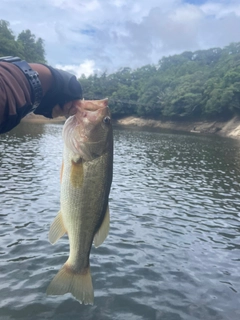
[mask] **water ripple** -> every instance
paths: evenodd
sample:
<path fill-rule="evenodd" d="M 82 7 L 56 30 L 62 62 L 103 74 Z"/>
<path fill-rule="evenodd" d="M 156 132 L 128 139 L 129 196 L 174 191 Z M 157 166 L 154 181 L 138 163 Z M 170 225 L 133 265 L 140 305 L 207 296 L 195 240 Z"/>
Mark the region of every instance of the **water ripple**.
<path fill-rule="evenodd" d="M 193 320 L 197 319 L 238 320 L 240 316 L 239 302 L 240 286 L 239 266 L 240 240 L 240 145 L 238 141 L 213 137 L 141 131 L 137 130 L 115 130 L 114 180 L 110 197 L 111 227 L 109 236 L 101 247 L 91 251 L 91 268 L 95 292 L 95 303 L 93 307 L 82 306 L 68 294 L 62 297 L 49 297 L 44 293 L 50 281 L 68 257 L 69 247 L 67 237 L 63 237 L 54 247 L 50 245 L 47 238 L 49 227 L 59 208 L 59 170 L 62 156 L 61 125 L 39 125 L 23 124 L 10 133 L 1 136 L 0 153 L 1 164 L 0 177 L 0 194 L 1 200 L 0 223 L 0 319 L 98 319 L 130 319 Z"/>

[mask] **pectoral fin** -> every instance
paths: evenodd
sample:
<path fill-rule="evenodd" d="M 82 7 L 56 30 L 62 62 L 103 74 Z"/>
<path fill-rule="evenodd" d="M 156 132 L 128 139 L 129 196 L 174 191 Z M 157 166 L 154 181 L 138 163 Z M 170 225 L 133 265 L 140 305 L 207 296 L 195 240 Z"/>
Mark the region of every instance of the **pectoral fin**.
<path fill-rule="evenodd" d="M 95 235 L 94 238 L 93 243 L 94 241 L 94 245 L 96 248 L 102 244 L 108 235 L 109 231 L 110 217 L 109 210 L 109 206 L 107 206 L 107 210 L 106 211 L 105 216 L 101 225 L 99 229 Z"/>
<path fill-rule="evenodd" d="M 66 233 L 66 230 L 63 223 L 61 211 L 59 211 L 50 228 L 49 235 L 49 240 L 51 244 L 55 244 L 58 240 L 60 238 Z"/>
<path fill-rule="evenodd" d="M 84 177 L 83 168 L 83 163 L 81 158 L 76 162 L 72 160 L 71 167 L 70 179 L 71 183 L 74 188 L 81 188 L 83 183 L 83 175 Z"/>

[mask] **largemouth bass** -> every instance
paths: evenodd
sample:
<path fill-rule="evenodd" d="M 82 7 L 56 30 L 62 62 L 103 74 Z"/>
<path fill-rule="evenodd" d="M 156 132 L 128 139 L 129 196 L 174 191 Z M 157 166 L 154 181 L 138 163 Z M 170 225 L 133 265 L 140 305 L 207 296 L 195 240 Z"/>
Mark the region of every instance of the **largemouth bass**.
<path fill-rule="evenodd" d="M 69 238 L 70 250 L 69 258 L 55 277 L 50 284 L 47 290 L 47 294 L 52 295 L 61 295 L 69 292 L 82 303 L 87 304 L 93 304 L 94 295 L 90 270 L 89 258 L 92 242 L 97 247 L 104 241 L 108 234 L 109 228 L 109 214 L 108 199 L 112 181 L 113 161 L 113 138 L 111 120 L 108 106 L 108 99 L 91 101 L 84 100 L 78 105 L 76 114 L 68 119 L 64 124 L 63 133 L 64 146 L 63 161 L 61 173 L 61 187 L 60 210 L 57 216 L 50 227 L 49 240 L 53 245 L 62 236 L 67 233 Z"/>

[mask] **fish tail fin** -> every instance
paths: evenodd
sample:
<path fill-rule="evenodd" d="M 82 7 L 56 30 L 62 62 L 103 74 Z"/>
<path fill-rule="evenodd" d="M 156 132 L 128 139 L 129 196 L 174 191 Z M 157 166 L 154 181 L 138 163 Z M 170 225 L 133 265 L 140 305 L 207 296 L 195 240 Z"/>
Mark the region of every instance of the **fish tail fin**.
<path fill-rule="evenodd" d="M 85 305 L 89 304 L 93 304 L 94 296 L 90 267 L 86 268 L 83 272 L 78 273 L 72 270 L 67 263 L 64 265 L 53 279 L 47 289 L 47 295 L 62 295 L 69 292 L 82 304 L 83 302 Z"/>

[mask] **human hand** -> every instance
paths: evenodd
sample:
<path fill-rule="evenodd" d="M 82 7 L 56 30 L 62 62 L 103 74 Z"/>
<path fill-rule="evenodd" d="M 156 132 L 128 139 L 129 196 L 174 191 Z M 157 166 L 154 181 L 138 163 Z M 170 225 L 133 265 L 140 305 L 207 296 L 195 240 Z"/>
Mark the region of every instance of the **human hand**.
<path fill-rule="evenodd" d="M 39 65 L 30 64 L 32 68 L 39 73 L 39 77 L 42 84 L 43 93 L 43 97 L 41 103 L 34 112 L 35 114 L 39 114 L 44 116 L 48 118 L 55 118 L 60 116 L 64 116 L 68 117 L 76 112 L 75 107 L 75 103 L 78 103 L 82 97 L 82 89 L 80 84 L 75 76 L 65 71 L 61 70 L 48 66 L 44 69 Z M 66 104 L 65 101 L 70 101 Z M 63 103 L 65 103 L 63 107 Z"/>
<path fill-rule="evenodd" d="M 74 115 L 77 111 L 77 106 L 81 104 L 81 100 L 74 100 L 69 102 L 68 102 L 61 108 L 58 104 L 53 108 L 52 113 L 52 117 L 55 118 L 61 116 L 65 116 L 67 119 L 70 116 Z"/>

